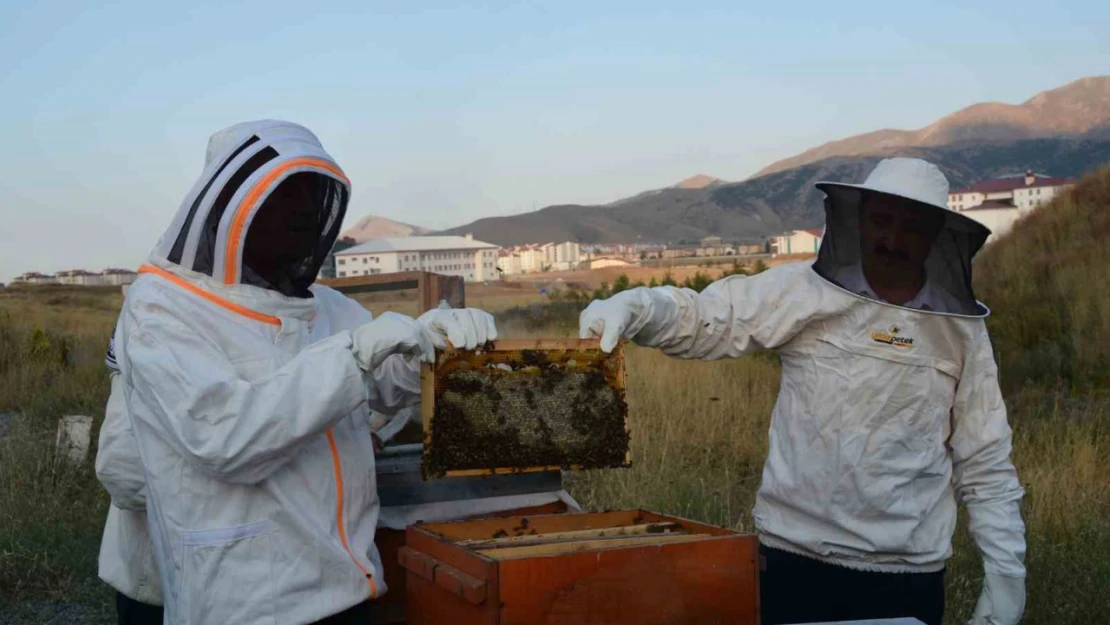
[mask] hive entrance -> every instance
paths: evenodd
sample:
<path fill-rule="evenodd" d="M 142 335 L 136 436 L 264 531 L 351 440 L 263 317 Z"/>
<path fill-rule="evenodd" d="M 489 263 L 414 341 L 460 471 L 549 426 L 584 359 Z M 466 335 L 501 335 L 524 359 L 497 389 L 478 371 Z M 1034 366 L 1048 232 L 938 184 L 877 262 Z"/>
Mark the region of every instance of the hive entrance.
<path fill-rule="evenodd" d="M 627 466 L 629 441 L 624 386 L 623 356 L 618 349 L 612 354 L 603 354 L 595 341 L 503 341 L 474 352 L 446 352 L 438 355 L 436 366 L 425 366 L 423 385 L 425 432 L 423 471 L 425 478 L 447 475 L 470 475 L 562 469 L 582 469 Z"/>

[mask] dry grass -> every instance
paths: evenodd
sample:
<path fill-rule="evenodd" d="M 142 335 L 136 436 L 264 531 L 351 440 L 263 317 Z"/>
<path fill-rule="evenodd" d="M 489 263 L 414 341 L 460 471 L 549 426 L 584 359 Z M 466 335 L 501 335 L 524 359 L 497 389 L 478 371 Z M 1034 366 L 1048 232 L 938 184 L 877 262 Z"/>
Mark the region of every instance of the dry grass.
<path fill-rule="evenodd" d="M 0 436 L 0 615 L 14 614 L 23 622 L 42 622 L 45 617 L 80 603 L 84 616 L 95 620 L 110 618 L 110 592 L 96 579 L 96 562 L 100 535 L 108 502 L 92 471 L 92 453 L 85 464 L 74 468 L 54 456 L 54 441 L 58 416 L 73 414 L 94 415 L 98 427 L 109 388 L 102 358 L 121 298 L 118 288 L 110 291 L 58 288 L 0 292 L 0 412 L 10 415 L 6 433 Z"/>
<path fill-rule="evenodd" d="M 495 313 L 516 306 L 524 306 L 546 301 L 547 297 L 539 292 L 539 288 L 529 284 L 515 284 L 511 285 L 495 284 L 467 284 L 466 289 L 466 305 Z M 358 294 L 353 297 L 376 314 L 391 311 L 413 316 L 419 314 L 417 293 L 415 289 L 374 293 Z"/>
<path fill-rule="evenodd" d="M 560 279 L 567 283 L 578 284 L 593 290 L 605 282 L 612 285 L 620 275 L 625 275 L 633 282 L 642 281 L 647 284 L 653 278 L 660 282 L 668 272 L 680 283 L 687 278 L 691 278 L 698 272 L 707 273 L 716 279 L 726 267 L 703 268 L 695 266 L 688 266 L 669 268 L 653 268 L 628 266 L 626 267 L 612 267 L 593 270 L 563 271 L 556 271 L 510 276 L 508 279 L 515 283 L 540 285 L 553 283 Z"/>

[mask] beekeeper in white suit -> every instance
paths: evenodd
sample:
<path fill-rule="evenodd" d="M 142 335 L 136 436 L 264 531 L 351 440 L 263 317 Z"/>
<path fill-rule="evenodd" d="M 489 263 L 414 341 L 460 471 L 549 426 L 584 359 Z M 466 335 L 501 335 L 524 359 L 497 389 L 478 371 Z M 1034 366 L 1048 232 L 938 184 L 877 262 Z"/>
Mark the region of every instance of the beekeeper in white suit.
<path fill-rule="evenodd" d="M 947 208 L 948 181 L 936 166 L 918 159 L 894 158 L 881 161 L 863 184 L 818 183 L 826 197 L 826 229 L 817 261 L 784 265 L 752 277 L 735 276 L 714 283 L 702 293 L 672 287 L 638 288 L 592 304 L 580 315 L 581 336 L 600 336 L 607 351 L 622 337 L 677 357 L 709 360 L 738 357 L 760 348 L 776 349 L 782 361 L 782 383 L 770 426 L 769 451 L 754 511 L 765 567 L 760 581 L 763 624 L 913 616 L 929 624 L 941 624 L 944 606 L 943 572 L 951 551 L 958 499 L 968 508 L 971 532 L 983 556 L 985 579 L 972 624 L 1017 624 L 1024 609 L 1024 527 L 1018 506 L 1023 492 L 1010 459 L 1011 437 L 984 318 L 989 311 L 973 297 L 970 262 L 990 233 L 985 227 Z"/>
<path fill-rule="evenodd" d="M 469 348 L 497 337 L 491 316 L 477 310 L 434 310 L 416 320 L 389 312 L 374 319 L 354 301 L 312 282 L 338 233 L 351 190 L 347 178 L 308 129 L 287 122 L 265 121 L 234 125 L 211 138 L 205 169 L 127 296 L 119 322 L 116 350 L 126 408 L 144 470 L 147 517 L 161 580 L 167 624 L 366 622 L 369 600 L 386 591 L 373 539 L 378 512 L 369 410 L 389 414 L 419 401 L 418 360 L 430 360 L 436 343 Z M 140 479 L 105 480 L 114 501 L 133 501 Z"/>
<path fill-rule="evenodd" d="M 96 458 L 96 470 L 99 480 L 117 485 L 118 500 L 114 499 L 110 504 L 98 559 L 98 576 L 116 591 L 115 600 L 119 625 L 161 625 L 163 621 L 162 596 L 157 566 L 148 530 L 145 506 L 145 478 L 136 442 L 130 426 L 113 339 L 109 343 L 106 359 L 110 380 L 110 393 L 98 438 L 98 452 Z"/>

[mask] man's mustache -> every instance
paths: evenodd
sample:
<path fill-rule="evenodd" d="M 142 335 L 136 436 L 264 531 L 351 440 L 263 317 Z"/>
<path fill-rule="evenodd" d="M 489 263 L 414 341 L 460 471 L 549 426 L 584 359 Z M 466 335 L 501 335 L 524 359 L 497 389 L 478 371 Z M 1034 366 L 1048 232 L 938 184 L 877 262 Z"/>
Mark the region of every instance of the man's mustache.
<path fill-rule="evenodd" d="M 904 261 L 902 262 L 909 261 L 908 254 L 901 250 L 893 250 L 881 244 L 879 244 L 873 249 L 874 255 L 892 260 Z"/>

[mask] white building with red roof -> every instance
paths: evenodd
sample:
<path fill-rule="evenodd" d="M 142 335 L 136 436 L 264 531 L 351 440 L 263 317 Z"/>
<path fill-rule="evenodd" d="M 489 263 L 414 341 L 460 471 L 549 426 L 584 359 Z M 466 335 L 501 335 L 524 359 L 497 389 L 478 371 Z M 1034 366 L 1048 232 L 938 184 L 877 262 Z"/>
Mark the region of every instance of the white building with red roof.
<path fill-rule="evenodd" d="M 104 284 L 101 274 L 91 272 L 81 269 L 61 271 L 55 274 L 57 284 L 79 286 L 98 286 Z"/>
<path fill-rule="evenodd" d="M 26 272 L 13 280 L 13 284 L 57 284 L 56 276 L 44 274 L 37 272 Z"/>
<path fill-rule="evenodd" d="M 991 240 L 1008 232 L 1016 221 L 1037 207 L 1048 202 L 1061 192 L 1075 184 L 1075 179 L 1046 176 L 1028 171 L 1024 174 L 980 181 L 967 187 L 950 191 L 948 198 L 949 209 L 964 213 L 992 230 Z"/>
<path fill-rule="evenodd" d="M 136 272 L 128 269 L 108 268 L 101 272 L 101 283 L 108 285 L 117 286 L 128 285 L 134 282 L 138 276 Z"/>

